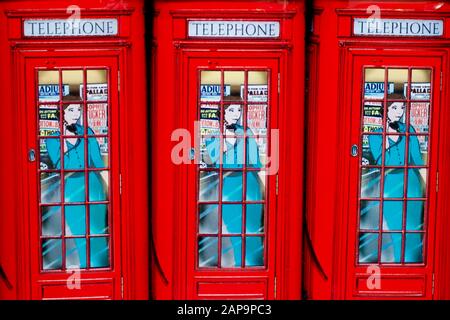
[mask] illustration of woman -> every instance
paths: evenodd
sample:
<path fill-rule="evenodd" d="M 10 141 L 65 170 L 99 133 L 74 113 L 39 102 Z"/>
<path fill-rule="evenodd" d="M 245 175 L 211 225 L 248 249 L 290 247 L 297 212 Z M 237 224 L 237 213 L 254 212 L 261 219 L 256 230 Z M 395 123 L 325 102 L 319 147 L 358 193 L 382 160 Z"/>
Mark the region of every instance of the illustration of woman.
<path fill-rule="evenodd" d="M 423 198 L 425 194 L 424 188 L 425 184 L 425 170 L 416 168 L 408 169 L 406 195 L 404 194 L 405 174 L 404 166 L 407 159 L 406 165 L 423 166 L 424 162 L 420 150 L 420 145 L 417 136 L 413 135 L 405 136 L 406 126 L 404 122 L 405 102 L 388 102 L 387 112 L 384 159 L 384 165 L 389 167 L 385 169 L 384 178 L 384 192 L 383 196 L 384 200 L 395 199 L 399 201 L 383 201 L 383 230 L 402 230 L 403 226 L 402 222 L 404 206 L 403 197 L 412 198 Z M 401 262 L 402 238 L 400 234 L 384 233 L 381 262 Z M 382 165 L 383 151 L 383 135 L 369 135 L 369 149 L 375 165 Z M 405 250 L 405 262 L 422 262 L 422 242 L 416 238 L 411 238 Z M 411 206 L 408 201 L 407 211 L 408 219 L 411 225 L 422 226 L 423 222 L 423 202 L 417 201 Z M 380 175 L 377 175 L 364 186 L 369 189 L 380 184 Z M 388 95 L 388 99 L 403 100 L 403 95 L 394 93 Z M 408 133 L 415 134 L 415 129 L 410 124 Z M 407 139 L 409 139 L 408 148 L 409 156 L 405 157 Z M 381 128 L 374 132 L 383 132 Z"/>
<path fill-rule="evenodd" d="M 224 116 L 224 127 L 223 152 L 222 159 L 224 168 L 222 190 L 222 201 L 240 201 L 244 200 L 255 201 L 262 201 L 265 197 L 265 189 L 263 181 L 256 171 L 246 171 L 246 182 L 245 199 L 243 199 L 243 170 L 226 171 L 229 169 L 242 169 L 244 165 L 244 129 L 241 124 L 242 108 L 239 104 L 225 105 Z M 240 234 L 242 221 L 242 205 L 231 205 L 223 204 L 222 211 L 223 230 L 227 233 Z M 232 243 L 227 246 L 227 250 L 222 259 L 222 266 L 241 266 L 242 237 L 237 237 L 224 238 Z M 263 266 L 263 243 L 260 237 L 255 237 L 255 241 L 248 241 L 246 246 L 245 265 L 250 266 Z M 252 131 L 248 128 L 245 132 L 247 138 L 246 147 L 246 168 L 262 168 L 259 155 L 259 150 Z M 256 233 L 261 233 L 263 224 L 263 205 L 257 206 L 246 206 L 246 229 Z M 210 161 L 211 166 L 219 168 L 220 164 L 220 140 L 217 136 L 206 140 L 206 148 Z M 217 187 L 212 185 L 210 190 Z"/>
<path fill-rule="evenodd" d="M 82 202 L 89 201 L 107 201 L 108 176 L 106 171 L 91 171 L 87 174 L 89 191 L 86 196 L 86 186 L 85 159 L 87 159 L 88 168 L 105 168 L 105 164 L 101 156 L 99 144 L 95 137 L 84 139 L 84 126 L 79 124 L 82 117 L 82 108 L 80 104 L 70 104 L 64 105 L 63 120 L 64 135 L 63 142 L 63 164 L 65 172 L 64 183 L 64 198 L 65 236 L 83 236 L 83 237 L 66 240 L 66 268 L 86 268 L 86 241 L 84 237 L 86 235 L 86 206 Z M 90 226 L 90 234 L 97 232 L 106 233 L 106 230 L 98 230 L 98 225 L 107 228 L 107 205 L 90 205 L 90 221 L 87 222 Z M 91 241 L 91 247 L 90 252 L 98 253 L 90 256 L 90 267 L 108 267 L 108 246 L 106 242 L 96 241 Z M 49 157 L 53 166 L 52 169 L 61 169 L 62 164 L 61 153 L 61 139 L 46 139 L 46 145 Z M 87 134 L 93 136 L 94 132 L 91 128 L 87 128 Z M 60 136 L 59 130 L 52 136 Z M 86 151 L 85 144 L 86 139 L 88 144 Z M 87 157 L 84 156 L 87 150 Z M 92 245 L 101 247 L 96 248 Z M 73 205 L 70 203 L 78 203 Z"/>

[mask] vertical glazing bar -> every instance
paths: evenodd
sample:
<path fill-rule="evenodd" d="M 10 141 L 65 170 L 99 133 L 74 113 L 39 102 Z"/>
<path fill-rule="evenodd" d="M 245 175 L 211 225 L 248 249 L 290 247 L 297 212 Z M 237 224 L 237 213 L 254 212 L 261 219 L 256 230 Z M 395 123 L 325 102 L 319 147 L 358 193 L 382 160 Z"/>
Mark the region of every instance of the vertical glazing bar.
<path fill-rule="evenodd" d="M 65 240 L 66 236 L 65 227 L 65 184 L 64 165 L 64 149 L 65 143 L 64 136 L 65 132 L 64 117 L 63 93 L 63 78 L 62 69 L 60 68 L 58 69 L 59 81 L 59 115 L 60 137 L 59 135 L 60 143 L 60 169 L 61 191 L 61 208 L 62 240 L 62 258 L 62 270 L 66 270 L 66 251 Z"/>
<path fill-rule="evenodd" d="M 83 117 L 83 129 L 84 151 L 84 164 L 85 186 L 85 215 L 86 213 L 85 219 L 86 229 L 85 233 L 86 239 L 86 268 L 90 268 L 90 207 L 89 205 L 90 201 L 89 197 L 90 193 L 89 186 L 89 170 L 88 172 L 89 163 L 88 144 L 89 146 L 88 131 L 88 119 L 87 112 L 88 114 L 87 105 L 87 69 L 85 66 L 83 69 L 83 85 L 82 100 L 83 109 L 82 107 Z"/>
<path fill-rule="evenodd" d="M 243 126 L 244 130 L 243 139 L 244 142 L 243 147 L 243 167 L 242 174 L 243 178 L 242 195 L 243 204 L 242 207 L 242 218 L 241 241 L 241 247 L 242 245 L 241 254 L 241 268 L 246 266 L 245 260 L 246 254 L 246 236 L 245 238 L 246 230 L 246 201 L 247 179 L 247 131 L 247 118 L 248 100 L 247 102 L 248 94 L 248 71 L 246 68 L 244 71 L 244 83 L 243 98 L 244 104 L 241 106 L 243 110 Z"/>
<path fill-rule="evenodd" d="M 219 158 L 219 196 L 218 194 L 219 199 L 218 218 L 219 222 L 218 239 L 218 268 L 221 268 L 222 243 L 222 229 L 223 225 L 222 216 L 222 200 L 223 178 L 223 154 L 224 146 L 223 148 L 224 140 L 223 135 L 227 133 L 224 130 L 224 92 L 225 88 L 224 77 L 224 70 L 220 69 L 221 74 L 221 78 L 220 89 L 221 87 L 220 96 L 220 100 L 219 105 L 220 111 L 219 126 L 221 134 L 219 133 L 219 142 L 220 147 Z"/>
<path fill-rule="evenodd" d="M 271 141 L 271 125 L 270 120 L 271 110 L 272 92 L 271 88 L 272 84 L 272 78 L 273 74 L 272 69 L 266 69 L 267 73 L 266 83 L 267 87 L 267 91 L 266 112 L 266 142 L 266 162 L 270 155 L 273 159 L 271 152 L 272 148 Z M 268 198 L 269 183 L 269 179 L 267 173 L 267 161 L 264 165 L 264 178 L 265 182 L 264 187 L 264 201 L 263 205 L 264 209 L 263 215 L 264 227 L 263 237 L 264 251 L 263 250 L 264 258 L 263 263 L 265 267 L 268 256 L 267 258 L 268 252 L 268 224 L 269 219 L 268 215 L 269 214 L 268 202 L 267 198 Z M 278 73 L 275 75 L 278 76 Z M 281 82 L 281 78 L 279 81 Z"/>
<path fill-rule="evenodd" d="M 109 241 L 108 240 L 109 250 L 109 267 L 112 268 L 114 259 L 113 255 L 114 253 L 113 247 L 115 246 L 113 232 L 112 206 L 111 202 L 112 200 L 112 191 L 110 187 L 110 182 L 112 179 L 112 147 L 111 132 L 112 128 L 111 124 L 112 122 L 111 115 L 112 117 L 111 96 L 111 80 L 112 74 L 111 69 L 109 66 L 106 70 L 106 78 L 108 91 L 107 98 L 107 104 L 106 108 L 107 114 L 107 151 L 108 161 L 107 180 L 106 182 L 108 198 L 107 205 L 106 205 L 108 209 L 107 214 Z"/>

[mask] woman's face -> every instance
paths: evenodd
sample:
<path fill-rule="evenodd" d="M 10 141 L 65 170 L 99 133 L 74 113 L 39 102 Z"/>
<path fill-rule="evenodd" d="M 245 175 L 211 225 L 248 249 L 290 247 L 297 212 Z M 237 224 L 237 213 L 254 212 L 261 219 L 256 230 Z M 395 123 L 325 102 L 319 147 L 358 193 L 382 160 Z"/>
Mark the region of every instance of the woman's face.
<path fill-rule="evenodd" d="M 405 104 L 402 102 L 393 102 L 388 108 L 387 116 L 390 121 L 392 122 L 401 121 L 399 120 L 403 117 L 405 110 Z"/>
<path fill-rule="evenodd" d="M 239 120 L 241 116 L 241 106 L 239 105 L 230 105 L 225 109 L 224 116 L 226 124 L 230 125 L 232 124 L 236 124 Z"/>
<path fill-rule="evenodd" d="M 69 125 L 77 123 L 81 116 L 81 106 L 78 104 L 70 104 L 64 111 L 64 119 L 66 122 Z"/>

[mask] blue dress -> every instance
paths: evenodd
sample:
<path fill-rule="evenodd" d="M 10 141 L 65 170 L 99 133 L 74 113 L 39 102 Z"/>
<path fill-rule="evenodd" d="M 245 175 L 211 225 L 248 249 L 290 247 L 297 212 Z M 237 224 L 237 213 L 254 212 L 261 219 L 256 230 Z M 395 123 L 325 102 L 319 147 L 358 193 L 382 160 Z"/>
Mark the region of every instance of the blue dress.
<path fill-rule="evenodd" d="M 86 249 L 86 204 L 69 205 L 74 202 L 97 201 L 106 201 L 108 190 L 98 172 L 92 171 L 88 173 L 89 194 L 86 200 L 86 175 L 84 171 L 76 172 L 69 170 L 85 170 L 85 139 L 81 138 L 73 145 L 66 140 L 68 148 L 64 155 L 64 198 L 65 236 L 81 236 L 81 238 L 66 239 L 66 268 L 87 268 Z M 90 267 L 105 267 L 109 266 L 108 247 L 107 237 L 90 238 Z M 92 204 L 90 208 L 89 222 L 90 234 L 104 234 L 108 232 L 107 204 Z M 99 145 L 96 137 L 88 138 L 88 168 L 106 168 L 100 153 Z M 54 169 L 61 169 L 60 148 L 60 139 L 46 139 L 48 154 Z M 76 123 L 76 135 L 84 135 L 83 127 Z M 88 128 L 88 135 L 94 135 L 93 129 Z M 60 136 L 59 131 L 52 136 Z"/>
<path fill-rule="evenodd" d="M 404 197 L 404 184 L 405 170 L 402 168 L 386 168 L 384 177 L 383 212 L 383 229 L 392 231 L 396 230 L 401 231 L 403 227 L 403 220 L 404 202 L 400 199 Z M 400 233 L 392 234 L 385 233 L 383 242 L 381 262 L 401 262 L 401 257 L 402 238 Z M 389 138 L 389 146 L 385 152 L 385 166 L 405 166 L 406 136 L 399 136 L 397 142 Z M 406 196 L 408 198 L 422 198 L 425 196 L 424 185 L 425 185 L 418 169 L 408 169 Z M 424 207 L 422 201 L 407 201 L 407 220 L 406 229 L 411 231 L 411 227 L 418 231 L 423 225 L 423 213 Z M 409 236 L 405 248 L 405 262 L 422 262 L 422 241 L 420 237 L 413 236 Z M 424 162 L 420 150 L 420 145 L 417 136 L 410 134 L 409 139 L 408 151 L 409 155 L 408 160 L 408 165 L 423 166 Z M 383 135 L 369 135 L 369 147 L 376 165 L 382 165 L 382 161 Z M 375 186 L 379 191 L 380 179 L 379 174 L 364 187 L 368 188 Z M 399 122 L 399 132 L 406 132 L 404 123 Z M 410 133 L 415 134 L 414 128 L 410 125 Z M 397 200 L 387 201 L 391 198 L 401 198 Z M 375 132 L 382 132 L 380 129 Z"/>
<path fill-rule="evenodd" d="M 223 155 L 223 170 L 222 201 L 265 201 L 265 189 L 264 184 L 256 171 L 247 171 L 246 176 L 246 182 L 245 199 L 243 199 L 243 170 L 235 171 L 226 171 L 226 169 L 243 169 L 244 159 L 244 138 L 236 138 L 235 144 L 231 144 L 224 140 L 227 145 L 227 150 Z M 247 234 L 260 234 L 264 232 L 264 204 L 248 204 L 246 207 L 246 230 L 242 230 L 242 214 L 243 204 L 222 204 L 222 217 L 223 225 L 222 229 L 223 233 L 236 234 L 246 233 Z M 241 267 L 242 243 L 242 237 L 238 236 L 225 237 L 222 252 L 222 266 L 237 267 Z M 245 257 L 245 266 L 264 266 L 263 255 L 264 250 L 263 237 L 245 237 L 246 244 Z M 263 166 L 260 161 L 258 145 L 253 137 L 254 134 L 249 128 L 246 133 L 247 138 L 246 153 L 246 164 L 247 168 L 262 168 Z M 205 140 L 207 151 L 213 167 L 219 168 L 220 154 L 220 139 L 216 137 Z M 243 127 L 238 125 L 235 131 L 236 136 L 243 136 L 244 132 Z M 212 190 L 216 188 L 216 186 L 211 185 Z M 217 185 L 218 178 L 215 183 Z"/>

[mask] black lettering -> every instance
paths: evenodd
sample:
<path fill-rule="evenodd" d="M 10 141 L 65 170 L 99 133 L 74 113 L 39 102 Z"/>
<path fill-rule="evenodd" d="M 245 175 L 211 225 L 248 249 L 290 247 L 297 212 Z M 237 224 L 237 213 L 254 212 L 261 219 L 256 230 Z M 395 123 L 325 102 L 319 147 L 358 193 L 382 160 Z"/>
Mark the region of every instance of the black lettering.
<path fill-rule="evenodd" d="M 203 23 L 202 34 L 204 36 L 209 35 L 209 31 L 208 33 L 207 30 L 208 32 L 207 25 L 206 23 Z"/>
<path fill-rule="evenodd" d="M 246 35 L 255 35 L 257 29 L 256 28 L 254 24 L 248 24 L 245 29 Z M 251 32 L 249 32 L 249 27 L 252 27 L 253 29 L 253 31 Z"/>
<path fill-rule="evenodd" d="M 211 36 L 215 36 L 219 34 L 216 32 L 215 34 L 214 30 L 215 31 L 214 23 L 211 23 Z"/>
<path fill-rule="evenodd" d="M 94 30 L 94 27 L 92 23 L 90 22 L 85 22 L 82 27 L 82 30 L 84 34 L 92 34 Z M 86 28 L 89 27 L 90 29 Z"/>
<path fill-rule="evenodd" d="M 424 32 L 427 31 L 427 34 L 432 34 L 432 33 L 431 29 L 432 25 L 431 23 L 427 24 L 428 23 L 423 23 L 422 26 L 422 34 L 426 33 Z"/>
<path fill-rule="evenodd" d="M 104 21 L 101 25 L 99 22 L 96 22 L 95 25 L 95 34 L 99 34 L 101 30 L 101 34 L 104 34 L 105 32 L 105 26 Z"/>
<path fill-rule="evenodd" d="M 262 25 L 260 24 L 259 23 L 258 28 L 257 34 L 258 36 L 262 35 L 267 36 L 267 24 Z"/>
<path fill-rule="evenodd" d="M 410 24 L 409 29 L 411 34 L 419 34 L 421 31 L 421 27 L 419 23 L 415 22 L 414 22 Z M 412 28 L 416 27 L 415 30 Z"/>
<path fill-rule="evenodd" d="M 229 23 L 231 24 L 227 24 L 227 30 L 226 35 L 229 36 L 234 27 L 233 24 Z"/>

